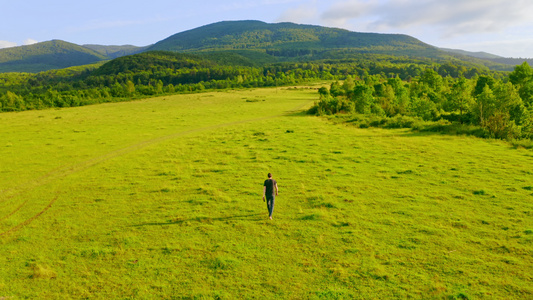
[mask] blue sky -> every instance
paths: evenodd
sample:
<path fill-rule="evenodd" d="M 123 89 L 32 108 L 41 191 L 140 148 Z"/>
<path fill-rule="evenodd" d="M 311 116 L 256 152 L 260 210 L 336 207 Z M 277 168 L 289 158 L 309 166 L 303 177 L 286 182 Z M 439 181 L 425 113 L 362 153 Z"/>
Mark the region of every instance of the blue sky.
<path fill-rule="evenodd" d="M 79 44 L 121 45 L 126 44 L 141 46 L 149 45 L 176 33 L 219 21 L 230 20 L 259 20 L 271 23 L 286 21 L 290 22 L 344 28 L 352 31 L 407 34 L 433 46 L 461 49 L 471 51 L 483 51 L 506 57 L 533 58 L 533 1 L 529 0 L 333 0 L 326 1 L 310 0 L 257 0 L 253 1 L 233 0 L 173 1 L 167 0 L 131 1 L 94 0 L 90 1 L 36 0 L 15 1 L 0 0 L 0 48 L 16 46 L 57 39 Z"/>

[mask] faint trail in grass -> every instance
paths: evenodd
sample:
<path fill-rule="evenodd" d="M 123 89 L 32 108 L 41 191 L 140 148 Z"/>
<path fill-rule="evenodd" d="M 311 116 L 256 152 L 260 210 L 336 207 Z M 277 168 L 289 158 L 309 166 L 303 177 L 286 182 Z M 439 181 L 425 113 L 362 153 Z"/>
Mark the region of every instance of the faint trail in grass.
<path fill-rule="evenodd" d="M 2 221 L 8 218 L 14 214 L 22 208 L 29 200 L 30 199 L 27 199 L 14 210 L 5 216 L 0 218 L 0 221 Z"/>
<path fill-rule="evenodd" d="M 5 200 L 0 201 L 0 203 L 12 198 L 25 192 L 27 192 L 58 179 L 74 174 L 106 161 L 128 154 L 146 147 L 179 137 L 194 133 L 217 129 L 230 126 L 241 124 L 251 123 L 290 115 L 302 109 L 314 101 L 309 101 L 281 114 L 280 114 L 219 124 L 199 128 L 195 128 L 156 138 L 139 142 L 123 148 L 112 151 L 103 155 L 86 160 L 79 163 L 58 168 L 46 174 L 41 177 L 9 190 L 4 191 Z M 28 224 L 40 216 L 51 207 L 58 197 L 51 200 L 41 212 L 1 233 L 0 236 L 16 231 Z M 0 221 L 5 220 L 21 210 L 29 201 L 27 198 L 22 204 L 8 214 L 0 218 Z"/>
<path fill-rule="evenodd" d="M 19 230 L 23 227 L 29 224 L 34 220 L 41 216 L 43 214 L 49 209 L 50 209 L 54 202 L 57 200 L 58 196 L 57 196 L 51 200 L 44 209 L 39 212 L 35 215 L 28 219 L 13 227 L 12 227 L 5 231 L 0 233 L 0 236 L 2 236 L 15 232 Z"/>
<path fill-rule="evenodd" d="M 180 218 L 172 220 L 168 222 L 159 222 L 143 223 L 130 226 L 132 227 L 154 226 L 173 225 L 181 225 L 185 223 L 194 222 L 207 223 L 211 223 L 215 221 L 241 220 L 256 221 L 262 221 L 266 220 L 265 214 L 259 213 L 252 213 L 254 214 L 238 215 L 230 216 L 214 218 L 206 217 L 199 217 L 188 219 L 184 219 Z"/>

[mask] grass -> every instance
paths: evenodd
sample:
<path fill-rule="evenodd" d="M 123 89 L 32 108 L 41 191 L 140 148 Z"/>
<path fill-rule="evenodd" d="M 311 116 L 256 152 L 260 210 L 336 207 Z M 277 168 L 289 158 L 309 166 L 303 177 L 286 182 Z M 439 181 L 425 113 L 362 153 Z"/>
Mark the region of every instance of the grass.
<path fill-rule="evenodd" d="M 427 133 L 414 133 L 406 129 L 362 129 L 336 124 L 298 112 L 317 99 L 317 91 L 305 89 L 261 89 L 172 96 L 139 101 L 66 109 L 0 114 L 0 126 L 0 298 L 7 298 L 233 299 L 238 298 L 285 299 L 372 299 L 395 298 L 442 299 L 523 299 L 533 297 L 531 266 L 533 262 L 533 241 L 531 149 L 515 148 L 501 141 Z M 262 182 L 270 171 L 280 186 L 272 221 L 268 221 L 266 206 L 261 200 Z"/>

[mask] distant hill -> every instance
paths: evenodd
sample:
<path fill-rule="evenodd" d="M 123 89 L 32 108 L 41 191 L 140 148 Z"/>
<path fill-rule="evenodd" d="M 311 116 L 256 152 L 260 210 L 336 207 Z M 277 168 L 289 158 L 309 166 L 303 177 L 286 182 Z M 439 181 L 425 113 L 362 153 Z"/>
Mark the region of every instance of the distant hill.
<path fill-rule="evenodd" d="M 259 21 L 223 21 L 175 34 L 150 46 L 140 47 L 129 45 L 118 46 L 86 45 L 82 46 L 58 40 L 39 43 L 32 45 L 0 49 L 0 72 L 35 72 L 83 65 L 149 51 L 168 51 L 200 54 L 217 63 L 226 64 L 238 64 L 244 66 L 258 66 L 271 63 L 291 61 L 300 62 L 322 60 L 341 60 L 379 55 L 398 56 L 404 57 L 430 59 L 440 63 L 452 63 L 468 65 L 483 65 L 494 70 L 512 70 L 514 66 L 521 64 L 524 60 L 511 60 L 484 53 L 473 54 L 462 50 L 441 49 L 422 42 L 410 36 L 401 34 L 386 34 L 354 32 L 342 29 L 290 23 L 278 23 L 272 24 Z"/>
<path fill-rule="evenodd" d="M 469 55 L 465 52 L 455 52 L 445 51 L 407 35 L 399 34 L 387 34 L 354 32 L 342 29 L 310 25 L 302 25 L 291 23 L 279 23 L 271 24 L 259 21 L 223 21 L 175 34 L 147 48 L 146 50 L 189 52 L 198 53 L 202 52 L 239 51 L 239 55 L 251 61 L 255 61 L 258 56 L 263 61 L 308 61 L 330 59 L 344 60 L 363 55 L 386 55 L 416 58 L 433 59 L 441 63 L 452 62 L 469 65 L 482 65 L 494 70 L 512 70 L 513 66 L 487 58 L 489 54 L 485 57 Z"/>
<path fill-rule="evenodd" d="M 214 66 L 213 62 L 209 60 L 193 54 L 178 53 L 174 52 L 152 51 L 121 57 L 110 61 L 106 63 L 93 72 L 92 75 L 96 76 L 105 75 L 117 75 L 121 73 L 138 73 L 143 71 L 152 70 L 155 68 L 164 69 L 173 69 L 173 70 L 185 68 L 201 68 Z"/>
<path fill-rule="evenodd" d="M 93 50 L 74 44 L 59 40 L 54 40 L 30 45 L 10 48 L 0 49 L 0 72 L 37 72 L 55 69 L 60 69 L 75 66 L 94 63 L 106 59 L 105 56 Z"/>
<path fill-rule="evenodd" d="M 292 23 L 281 23 L 271 24 L 258 21 L 223 21 L 176 34 L 151 46 L 146 50 L 181 51 L 186 52 L 224 50 L 256 50 L 260 49 L 271 55 L 278 57 L 290 57 L 315 56 L 330 50 L 347 49 L 354 51 L 366 53 L 384 53 L 393 55 L 436 56 L 440 50 L 407 35 L 395 34 L 360 33 L 341 29 L 307 25 L 300 25 Z"/>
<path fill-rule="evenodd" d="M 439 48 L 442 50 L 451 53 L 453 53 L 465 56 L 477 58 L 489 61 L 500 64 L 511 66 L 516 66 L 522 64 L 525 60 L 531 65 L 533 65 L 533 58 L 508 58 L 484 52 L 473 52 L 462 50 L 457 49 Z"/>
<path fill-rule="evenodd" d="M 83 47 L 93 50 L 107 57 L 112 59 L 128 55 L 136 54 L 144 51 L 144 50 L 150 46 L 139 47 L 131 45 L 111 46 L 97 45 L 91 44 L 83 45 Z"/>
<path fill-rule="evenodd" d="M 28 72 L 32 73 L 56 69 L 61 69 L 69 67 L 90 64 L 101 61 L 139 53 L 145 50 L 149 46 L 140 47 L 129 45 L 118 46 L 86 45 L 82 46 L 59 40 L 53 40 L 30 45 L 10 48 L 0 49 L 0 73 L 5 72 Z"/>
<path fill-rule="evenodd" d="M 501 58 L 501 57 L 496 55 L 484 52 L 472 52 L 458 49 L 440 48 L 442 50 L 447 52 L 469 56 L 482 59 L 494 59 Z"/>
<path fill-rule="evenodd" d="M 512 58 L 498 57 L 490 60 L 501 64 L 511 65 L 515 66 L 520 65 L 525 61 L 528 62 L 529 65 L 533 65 L 533 58 Z"/>

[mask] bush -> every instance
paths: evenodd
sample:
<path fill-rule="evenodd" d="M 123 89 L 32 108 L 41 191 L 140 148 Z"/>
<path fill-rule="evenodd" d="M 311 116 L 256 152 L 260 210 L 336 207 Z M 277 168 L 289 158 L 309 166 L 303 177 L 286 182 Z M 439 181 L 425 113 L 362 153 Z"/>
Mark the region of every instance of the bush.
<path fill-rule="evenodd" d="M 325 98 L 315 103 L 315 105 L 308 111 L 312 111 L 319 115 L 328 115 L 342 113 L 352 113 L 354 110 L 354 104 L 346 99 L 338 97 L 339 98 L 334 98 L 328 97 L 330 98 Z"/>
<path fill-rule="evenodd" d="M 521 140 L 512 140 L 511 143 L 514 146 L 512 147 L 518 148 L 533 149 L 533 140 L 529 139 L 523 139 Z"/>
<path fill-rule="evenodd" d="M 406 128 L 414 128 L 417 123 L 418 125 L 421 121 L 422 122 L 419 118 L 400 115 L 396 116 L 388 119 L 388 122 L 386 123 L 385 128 L 391 129 Z"/>

